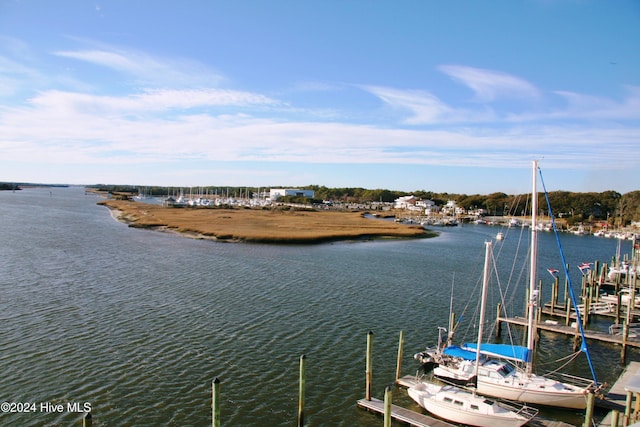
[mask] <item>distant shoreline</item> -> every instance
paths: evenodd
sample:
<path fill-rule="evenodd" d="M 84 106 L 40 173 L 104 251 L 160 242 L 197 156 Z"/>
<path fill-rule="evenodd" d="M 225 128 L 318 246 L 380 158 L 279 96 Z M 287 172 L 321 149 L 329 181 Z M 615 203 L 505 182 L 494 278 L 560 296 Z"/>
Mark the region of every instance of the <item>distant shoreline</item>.
<path fill-rule="evenodd" d="M 306 210 L 272 209 L 219 209 L 197 208 L 169 208 L 158 205 L 122 200 L 107 200 L 97 203 L 110 208 L 113 218 L 137 228 L 147 228 L 160 231 L 177 233 L 185 237 L 230 242 L 243 242 L 289 244 L 293 243 L 307 244 L 346 240 L 362 240 L 392 238 L 422 238 L 435 237 L 437 233 L 429 231 L 418 225 L 408 225 L 376 219 L 365 218 L 363 212 L 330 212 Z"/>

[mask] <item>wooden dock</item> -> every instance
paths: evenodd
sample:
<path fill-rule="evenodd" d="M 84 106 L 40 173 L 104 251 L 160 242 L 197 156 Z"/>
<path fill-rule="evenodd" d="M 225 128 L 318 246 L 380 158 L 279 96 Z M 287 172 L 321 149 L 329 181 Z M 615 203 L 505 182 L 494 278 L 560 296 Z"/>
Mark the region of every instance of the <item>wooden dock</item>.
<path fill-rule="evenodd" d="M 395 420 L 417 427 L 455 427 L 454 425 L 399 406 L 395 405 L 391 405 L 391 417 Z M 357 401 L 358 406 L 367 410 L 381 414 L 384 414 L 384 401 L 373 398 L 371 400 L 361 399 Z"/>
<path fill-rule="evenodd" d="M 608 392 L 605 400 L 616 406 L 613 408 L 620 413 L 618 425 L 623 425 L 622 420 L 626 404 L 627 394 L 626 386 L 635 378 L 637 380 L 640 376 L 640 362 L 630 362 L 625 369 L 620 377 Z M 613 412 L 611 410 L 599 424 L 599 427 L 612 427 Z"/>
<path fill-rule="evenodd" d="M 640 347 L 640 341 L 631 339 L 623 340 L 622 336 L 609 334 L 605 332 L 584 329 L 584 334 L 586 339 L 594 340 L 632 347 Z M 563 325 L 558 323 L 540 322 L 535 325 L 537 329 L 573 336 L 577 334 L 575 327 Z M 527 319 L 520 317 L 499 317 L 498 321 L 527 327 Z"/>

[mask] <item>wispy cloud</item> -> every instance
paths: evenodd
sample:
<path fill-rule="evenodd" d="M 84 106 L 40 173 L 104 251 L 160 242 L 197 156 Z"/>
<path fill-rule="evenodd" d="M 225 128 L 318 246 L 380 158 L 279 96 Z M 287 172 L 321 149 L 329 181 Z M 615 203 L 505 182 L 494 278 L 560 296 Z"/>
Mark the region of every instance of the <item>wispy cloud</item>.
<path fill-rule="evenodd" d="M 114 96 L 101 96 L 89 94 L 53 90 L 42 93 L 28 101 L 38 109 L 52 112 L 56 110 L 73 110 L 77 112 L 88 112 L 119 115 L 134 113 L 143 113 L 164 112 L 172 110 L 179 110 L 184 113 L 184 110 L 206 107 L 230 106 L 250 108 L 251 106 L 270 105 L 277 105 L 278 101 L 256 93 L 218 89 L 151 89 L 138 94 L 120 97 Z"/>
<path fill-rule="evenodd" d="M 637 130 L 599 127 L 534 126 L 466 128 L 441 130 L 396 129 L 372 125 L 329 122 L 285 121 L 275 113 L 272 118 L 258 118 L 246 113 L 188 111 L 187 107 L 219 103 L 268 102 L 272 100 L 251 94 L 226 93 L 220 98 L 216 92 L 199 94 L 170 91 L 117 98 L 58 92 L 48 92 L 33 99 L 29 107 L 0 111 L 0 147 L 6 160 L 27 162 L 35 160 L 90 164 L 166 162 L 180 160 L 283 162 L 310 163 L 347 163 L 525 167 L 528 160 L 544 153 L 548 167 L 560 167 L 568 154 L 583 168 L 619 167 L 637 164 L 639 160 L 633 149 L 637 143 Z M 168 109 L 180 107 L 170 118 L 159 115 L 134 114 L 153 104 Z M 599 147 L 603 141 L 616 141 L 595 159 L 591 147 Z M 195 99 L 189 105 L 182 99 Z"/>
<path fill-rule="evenodd" d="M 196 159 L 211 162 L 277 162 L 303 164 L 382 164 L 505 167 L 526 167 L 530 159 L 544 156 L 547 167 L 563 167 L 570 157 L 575 168 L 632 167 L 640 163 L 637 150 L 638 126 L 617 127 L 616 120 L 638 120 L 640 116 L 640 87 L 630 87 L 623 102 L 560 90 L 553 93 L 565 103 L 540 107 L 540 99 L 550 98 L 525 80 L 500 72 L 449 64 L 440 68 L 455 81 L 472 88 L 477 103 L 460 103 L 437 96 L 434 88 L 409 90 L 376 85 L 328 85 L 320 83 L 300 85 L 294 89 L 308 91 L 304 107 L 261 93 L 220 88 L 223 76 L 207 67 L 187 60 L 159 58 L 143 53 L 100 46 L 92 49 L 55 51 L 56 57 L 107 68 L 143 85 L 144 89 L 129 90 L 122 95 L 96 95 L 96 90 L 64 90 L 59 80 L 41 80 L 48 85 L 14 106 L 4 105 L 0 110 L 0 151 L 5 162 L 34 162 L 84 165 L 135 164 L 140 165 Z M 348 119 L 375 111 L 380 105 L 362 103 L 358 113 L 338 115 L 344 108 L 331 98 L 323 98 L 323 109 L 313 110 L 314 92 L 335 92 L 346 87 L 371 94 L 398 113 L 379 122 Z M 22 87 L 44 75 L 31 67 L 6 57 L 0 57 L 0 84 L 20 80 Z M 536 109 L 513 112 L 489 103 L 509 97 L 536 103 Z M 594 150 L 604 146 L 608 148 L 594 157 Z M 574 126 L 566 125 L 566 119 L 574 120 Z M 78 78 L 70 73 L 68 79 Z"/>
<path fill-rule="evenodd" d="M 156 57 L 140 52 L 132 50 L 127 50 L 109 46 L 99 46 L 98 48 L 79 50 L 61 50 L 52 52 L 56 56 L 73 59 L 84 62 L 108 68 L 117 72 L 125 74 L 131 78 L 144 84 L 165 86 L 166 85 L 182 87 L 189 86 L 217 86 L 224 80 L 224 76 L 211 68 L 202 64 L 182 58 L 164 58 Z"/>
<path fill-rule="evenodd" d="M 443 65 L 438 68 L 453 79 L 467 86 L 474 92 L 476 101 L 485 103 L 494 101 L 499 98 L 516 98 L 535 99 L 540 96 L 539 90 L 532 84 L 518 77 L 503 72 L 465 66 L 455 65 Z"/>
<path fill-rule="evenodd" d="M 407 116 L 402 122 L 409 125 L 422 125 L 469 122 L 470 123 L 491 121 L 495 119 L 495 115 L 492 110 L 486 108 L 482 110 L 479 109 L 473 110 L 462 108 L 455 108 L 445 103 L 432 93 L 421 90 L 403 90 L 386 87 L 372 86 L 363 86 L 362 88 L 367 91 L 376 96 L 393 108 L 398 110 L 407 112 Z"/>
<path fill-rule="evenodd" d="M 556 91 L 555 93 L 565 99 L 567 103 L 567 107 L 565 111 L 557 112 L 558 115 L 566 117 L 579 117 L 587 119 L 605 119 L 628 120 L 640 120 L 640 87 L 629 86 L 627 89 L 627 96 L 623 102 L 617 102 L 611 99 L 582 94 L 566 91 Z"/>

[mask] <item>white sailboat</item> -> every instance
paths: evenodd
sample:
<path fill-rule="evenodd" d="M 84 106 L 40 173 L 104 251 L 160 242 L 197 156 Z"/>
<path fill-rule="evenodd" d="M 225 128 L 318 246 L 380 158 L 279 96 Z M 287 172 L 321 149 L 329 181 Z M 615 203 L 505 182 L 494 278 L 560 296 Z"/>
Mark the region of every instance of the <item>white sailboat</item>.
<path fill-rule="evenodd" d="M 455 422 L 471 426 L 490 427 L 519 427 L 530 421 L 537 413 L 531 408 L 523 408 L 519 409 L 500 402 L 489 400 L 465 390 L 451 385 L 441 385 L 421 382 L 408 389 L 409 396 L 417 403 L 428 411 L 442 418 Z"/>
<path fill-rule="evenodd" d="M 523 406 L 509 405 L 503 402 L 499 402 L 482 397 L 471 391 L 450 385 L 440 385 L 431 383 L 420 382 L 408 388 L 408 395 L 417 403 L 428 411 L 447 420 L 472 426 L 491 427 L 518 427 L 527 423 L 537 414 L 536 410 Z M 491 254 L 491 242 L 486 242 L 485 260 L 480 318 L 484 319 L 489 272 L 489 262 Z M 476 353 L 475 370 L 476 375 L 480 362 L 480 354 Z M 482 339 L 483 329 L 481 325 L 478 330 L 478 343 Z"/>
<path fill-rule="evenodd" d="M 533 161 L 532 213 L 529 288 L 527 339 L 527 348 L 505 344 L 465 344 L 461 347 L 451 346 L 428 353 L 438 365 L 433 371 L 436 376 L 456 381 L 475 381 L 478 393 L 490 396 L 533 404 L 567 408 L 584 409 L 586 405 L 586 394 L 596 388 L 596 381 L 563 374 L 558 378 L 533 374 L 532 358 L 537 330 L 535 320 L 538 292 L 536 288 L 537 232 L 537 197 L 536 182 L 537 162 Z M 514 366 L 513 361 L 524 363 L 524 368 Z M 480 356 L 484 356 L 480 364 L 475 362 Z"/>

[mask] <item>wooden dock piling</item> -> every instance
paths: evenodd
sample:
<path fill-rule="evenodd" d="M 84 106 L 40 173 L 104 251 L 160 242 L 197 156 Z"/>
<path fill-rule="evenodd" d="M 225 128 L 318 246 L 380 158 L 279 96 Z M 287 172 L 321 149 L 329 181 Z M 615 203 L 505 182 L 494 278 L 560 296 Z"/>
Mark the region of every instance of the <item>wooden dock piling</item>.
<path fill-rule="evenodd" d="M 217 376 L 212 382 L 212 427 L 220 427 L 220 381 Z"/>
<path fill-rule="evenodd" d="M 403 350 L 404 344 L 404 331 L 401 330 L 400 332 L 398 348 L 397 364 L 396 369 L 396 373 L 395 382 L 399 379 L 401 375 L 402 365 Z"/>
<path fill-rule="evenodd" d="M 306 357 L 304 354 L 300 356 L 299 379 L 299 388 L 298 411 L 298 427 L 302 427 L 304 424 L 304 410 L 305 392 L 306 380 L 305 375 L 306 361 Z"/>
<path fill-rule="evenodd" d="M 92 417 L 91 412 L 88 412 L 84 414 L 82 421 L 82 427 L 92 427 Z"/>
<path fill-rule="evenodd" d="M 384 424 L 383 422 L 384 427 L 391 427 L 391 423 L 392 417 L 391 415 L 392 411 L 392 392 L 391 387 L 387 386 L 385 389 L 384 400 Z"/>
<path fill-rule="evenodd" d="M 592 420 L 595 403 L 595 396 L 593 392 L 589 392 L 587 395 L 587 403 L 585 417 L 583 425 L 583 427 L 591 427 L 592 425 Z"/>
<path fill-rule="evenodd" d="M 373 336 L 373 332 L 369 331 L 367 338 L 366 364 L 366 385 L 365 400 L 371 400 L 371 391 L 372 369 L 372 354 Z"/>

